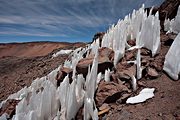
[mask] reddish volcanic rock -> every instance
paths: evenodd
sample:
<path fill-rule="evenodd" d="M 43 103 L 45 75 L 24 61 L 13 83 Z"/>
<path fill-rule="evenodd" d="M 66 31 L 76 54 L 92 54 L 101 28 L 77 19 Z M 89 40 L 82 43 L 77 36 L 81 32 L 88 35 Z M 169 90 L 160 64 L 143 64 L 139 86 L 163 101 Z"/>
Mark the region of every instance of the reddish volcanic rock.
<path fill-rule="evenodd" d="M 67 75 L 69 75 L 70 80 L 70 84 L 72 81 L 71 77 L 72 79 L 72 74 L 73 70 L 69 68 L 64 67 L 63 66 L 57 74 L 56 78 L 57 82 L 57 86 L 60 86 L 60 84 Z"/>
<path fill-rule="evenodd" d="M 99 32 L 95 34 L 93 38 L 93 42 L 97 39 L 99 38 L 100 44 L 101 44 L 102 39 L 105 33 L 106 32 Z"/>
<path fill-rule="evenodd" d="M 97 102 L 97 106 L 99 106 L 99 107 L 104 103 L 111 103 L 116 102 L 116 100 L 120 99 L 120 98 L 124 93 L 128 93 L 129 89 L 124 85 L 115 83 L 113 82 L 109 82 L 101 81 L 98 87 L 97 92 L 95 98 Z"/>
<path fill-rule="evenodd" d="M 5 104 L 4 104 L 0 110 L 0 116 L 5 113 L 7 113 L 7 114 L 11 119 L 12 117 L 15 113 L 16 105 L 21 101 L 19 100 L 10 99 L 8 100 L 7 100 Z"/>
<path fill-rule="evenodd" d="M 113 58 L 114 54 L 113 50 L 112 50 L 108 48 L 101 48 L 100 50 L 99 48 L 98 63 L 98 73 L 100 72 L 104 73 L 107 68 L 112 69 L 113 65 Z M 90 66 L 91 68 L 94 59 L 94 55 L 90 54 L 89 57 L 81 59 L 78 63 L 76 67 L 77 73 L 79 74 L 83 74 L 84 78 L 86 76 L 88 72 L 88 67 Z"/>
<path fill-rule="evenodd" d="M 154 69 L 150 67 L 148 67 L 147 70 L 147 75 L 151 78 L 157 78 L 159 76 L 158 72 Z"/>
<path fill-rule="evenodd" d="M 131 46 L 135 46 L 136 45 L 136 41 L 134 40 L 128 40 L 127 43 Z"/>

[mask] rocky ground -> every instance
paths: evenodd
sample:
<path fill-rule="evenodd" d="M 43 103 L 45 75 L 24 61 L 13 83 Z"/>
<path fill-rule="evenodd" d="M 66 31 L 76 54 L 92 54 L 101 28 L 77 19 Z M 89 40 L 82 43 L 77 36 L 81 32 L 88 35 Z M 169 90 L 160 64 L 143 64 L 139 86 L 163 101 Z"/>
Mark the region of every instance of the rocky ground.
<path fill-rule="evenodd" d="M 128 104 L 119 104 L 118 102 L 111 104 L 111 108 L 107 115 L 107 119 L 109 120 L 113 119 L 120 120 L 180 120 L 180 95 L 178 90 L 180 87 L 180 80 L 176 81 L 174 81 L 163 71 L 161 71 L 158 78 L 145 77 L 145 76 L 140 80 L 138 85 L 140 90 L 141 89 L 145 87 L 151 88 L 155 88 L 155 96 L 147 101 L 143 103 L 132 105 Z M 175 35 L 169 34 L 167 35 L 162 32 L 161 35 L 161 48 L 160 53 L 157 57 L 159 58 L 155 60 L 157 64 L 161 62 L 160 57 L 164 61 L 163 59 L 169 48 L 173 40 L 174 36 Z M 133 94 L 137 94 L 139 92 L 137 92 Z"/>
<path fill-rule="evenodd" d="M 113 71 L 110 75 L 110 82 L 105 82 L 104 79 L 99 83 L 98 88 L 95 95 L 96 104 L 99 112 L 100 119 L 113 120 L 180 120 L 180 95 L 178 90 L 180 87 L 180 80 L 174 81 L 163 71 L 163 67 L 165 56 L 177 34 L 166 34 L 165 32 L 161 32 L 161 48 L 159 52 L 155 57 L 151 57 L 151 52 L 145 48 L 141 49 L 141 61 L 142 59 L 141 65 L 143 70 L 142 73 L 142 79 L 138 80 L 137 90 L 134 93 L 132 90 L 133 87 L 131 82 L 131 76 L 136 74 L 136 65 L 132 64 L 127 64 L 127 61 L 132 61 L 136 59 L 137 49 L 130 51 L 131 52 L 126 51 L 124 58 L 120 60 L 115 69 L 111 65 L 111 59 L 113 52 L 106 48 L 101 48 L 99 51 L 99 59 L 98 72 L 101 72 L 109 67 Z M 155 96 L 151 99 L 147 100 L 146 102 L 135 104 L 126 104 L 126 100 L 131 96 L 137 95 L 143 88 L 155 88 Z M 84 71 L 88 71 L 84 69 L 85 66 L 87 70 L 88 64 L 92 63 L 91 57 L 82 60 L 78 63 L 77 67 L 77 71 L 84 74 L 88 73 Z M 82 119 L 80 111 L 76 119 Z M 131 40 L 127 42 L 134 44 Z M 82 72 L 80 70 L 83 68 Z"/>
<path fill-rule="evenodd" d="M 41 77 L 46 75 L 56 68 L 61 64 L 65 61 L 64 60 L 68 58 L 68 55 L 62 55 L 55 58 L 52 58 L 52 54 L 56 52 L 61 49 L 74 49 L 81 46 L 86 45 L 82 43 L 71 44 L 69 43 L 26 43 L 28 44 L 22 43 L 24 44 L 10 44 L 4 45 L 6 44 L 0 45 L 1 49 L 3 45 L 3 51 L 0 50 L 0 97 L 0 101 L 5 100 L 9 95 L 18 91 L 25 86 L 29 86 L 33 80 L 37 78 L 37 77 Z M 37 51 L 38 52 L 33 52 L 33 54 L 29 54 L 31 49 L 30 45 L 31 46 L 32 46 L 33 51 Z M 21 51 L 14 54 L 12 54 L 12 51 Z M 4 54 L 4 51 L 6 51 L 6 54 Z M 12 50 L 7 50 L 10 48 Z M 27 50 L 24 48 L 28 48 Z"/>
<path fill-rule="evenodd" d="M 110 120 L 114 119 L 115 120 L 180 120 L 180 95 L 178 90 L 180 87 L 180 81 L 172 81 L 166 74 L 162 73 L 161 77 L 157 79 L 151 80 L 145 80 L 147 79 L 141 80 L 146 85 L 144 86 L 156 88 L 155 92 L 155 96 L 151 99 L 147 100 L 146 102 L 134 105 L 120 104 L 112 104 L 112 111 L 109 112 L 107 116 L 107 119 Z"/>
<path fill-rule="evenodd" d="M 80 44 L 78 43 L 73 43 L 75 44 L 71 43 L 61 42 L 62 43 L 54 42 L 29 42 L 25 43 L 12 43 L 6 44 L 0 43 L 0 58 L 2 57 L 9 56 L 22 57 L 20 58 L 25 57 L 30 57 L 45 56 L 50 53 L 54 50 L 56 49 L 65 48 L 71 46 L 75 46 L 75 47 Z"/>

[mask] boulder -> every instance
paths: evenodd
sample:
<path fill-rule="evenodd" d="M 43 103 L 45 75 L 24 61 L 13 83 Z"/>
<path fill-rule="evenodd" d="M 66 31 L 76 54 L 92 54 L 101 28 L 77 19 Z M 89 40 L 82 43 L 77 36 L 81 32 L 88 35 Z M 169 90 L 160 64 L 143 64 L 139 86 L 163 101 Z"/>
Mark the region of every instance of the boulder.
<path fill-rule="evenodd" d="M 128 45 L 132 46 L 131 47 L 136 45 L 136 41 L 134 40 L 129 40 L 127 41 Z"/>
<path fill-rule="evenodd" d="M 118 84 L 113 82 L 109 82 L 101 81 L 97 90 L 97 92 L 95 96 L 96 103 L 98 107 L 102 106 L 104 102 L 105 103 L 111 103 L 115 102 L 123 96 L 123 94 L 127 94 L 129 93 L 129 89 L 124 85 L 122 84 Z"/>
<path fill-rule="evenodd" d="M 119 79 L 123 80 L 127 81 L 125 80 L 130 80 L 132 77 L 133 76 L 137 75 L 136 74 L 136 66 L 135 65 L 122 69 L 117 69 L 116 74 Z"/>
<path fill-rule="evenodd" d="M 106 32 L 99 32 L 95 34 L 93 38 L 93 42 L 92 40 L 93 43 L 96 39 L 99 39 L 101 45 L 101 43 L 102 39 L 105 33 Z"/>
<path fill-rule="evenodd" d="M 60 86 L 60 84 L 63 80 L 65 77 L 65 76 L 69 75 L 70 84 L 72 81 L 72 74 L 73 70 L 69 68 L 65 67 L 62 67 L 58 72 L 56 76 L 57 84 L 57 86 Z"/>
<path fill-rule="evenodd" d="M 105 47 L 103 47 L 98 50 L 99 54 L 100 57 L 104 57 L 105 56 L 109 58 L 109 60 L 113 62 L 114 56 L 114 51 L 112 49 Z"/>
<path fill-rule="evenodd" d="M 147 69 L 147 74 L 149 78 L 157 78 L 159 75 L 157 71 L 156 70 L 156 69 L 149 67 Z"/>
<path fill-rule="evenodd" d="M 112 50 L 108 48 L 102 47 L 104 48 L 101 48 L 97 51 L 99 52 L 98 59 L 98 73 L 105 73 L 105 69 L 106 70 L 109 68 L 111 70 L 113 66 L 113 61 L 112 63 L 114 54 L 113 50 Z M 94 55 L 90 54 L 87 58 L 84 58 L 79 61 L 76 67 L 77 73 L 79 74 L 83 74 L 83 75 L 85 78 L 88 72 L 88 67 L 90 66 L 91 68 L 94 59 Z"/>

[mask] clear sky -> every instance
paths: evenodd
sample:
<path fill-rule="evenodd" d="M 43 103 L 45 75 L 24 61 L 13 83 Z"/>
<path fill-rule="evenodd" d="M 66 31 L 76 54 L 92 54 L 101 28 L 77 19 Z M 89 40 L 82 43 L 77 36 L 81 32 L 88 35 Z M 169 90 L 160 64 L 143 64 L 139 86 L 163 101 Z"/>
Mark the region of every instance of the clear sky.
<path fill-rule="evenodd" d="M 91 41 L 93 36 L 97 32 L 106 31 L 109 26 L 118 21 L 118 19 L 122 19 L 126 15 L 130 13 L 134 9 L 138 9 L 144 2 L 145 7 L 154 6 L 160 5 L 164 0 L 0 0 L 0 43 L 15 42 L 45 41 L 57 41 L 62 42 L 60 41 L 73 42 L 81 42 L 79 41 L 86 42 Z"/>

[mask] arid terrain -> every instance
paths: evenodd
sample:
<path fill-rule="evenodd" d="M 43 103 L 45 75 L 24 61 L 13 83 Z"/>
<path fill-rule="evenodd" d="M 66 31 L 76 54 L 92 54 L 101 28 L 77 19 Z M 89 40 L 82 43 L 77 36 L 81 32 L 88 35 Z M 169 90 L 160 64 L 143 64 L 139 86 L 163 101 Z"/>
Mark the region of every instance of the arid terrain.
<path fill-rule="evenodd" d="M 41 77 L 46 75 L 57 67 L 64 62 L 64 60 L 68 58 L 68 55 L 63 55 L 53 58 L 52 59 L 52 54 L 57 52 L 58 50 L 65 49 L 74 49 L 78 47 L 86 45 L 83 43 L 63 43 L 43 42 L 34 42 L 32 43 L 22 43 L 4 44 L 0 44 L 0 96 L 0 101 L 5 100 L 9 95 L 18 91 L 25 86 L 29 86 L 31 84 L 32 80 L 36 79 L 37 77 Z"/>
<path fill-rule="evenodd" d="M 57 49 L 63 48 L 63 49 L 67 47 L 68 48 L 69 46 L 76 47 L 82 43 L 73 43 L 75 44 L 71 43 L 61 42 L 62 43 L 54 42 L 30 42 L 28 43 L 14 43 L 4 44 L 0 44 L 0 57 L 10 56 L 21 57 L 21 58 L 24 57 L 30 57 L 45 56 L 50 53 Z"/>

